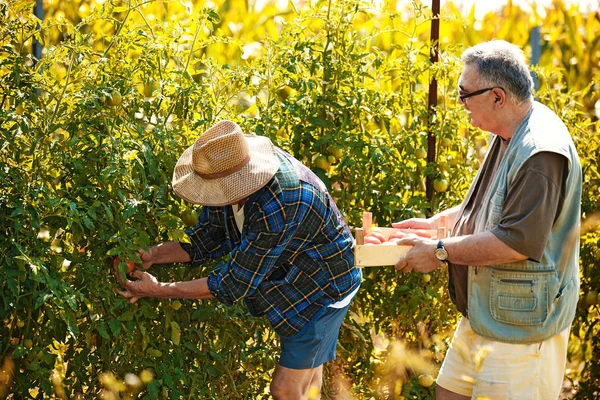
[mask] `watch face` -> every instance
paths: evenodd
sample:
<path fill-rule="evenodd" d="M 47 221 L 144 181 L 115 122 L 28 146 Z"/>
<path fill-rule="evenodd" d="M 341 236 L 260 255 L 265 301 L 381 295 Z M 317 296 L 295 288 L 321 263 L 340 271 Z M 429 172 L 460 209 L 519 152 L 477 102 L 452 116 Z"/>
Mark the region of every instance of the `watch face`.
<path fill-rule="evenodd" d="M 442 261 L 443 261 L 447 260 L 448 256 L 448 255 L 447 251 L 443 248 L 439 248 L 435 250 L 435 254 L 436 258 Z"/>
<path fill-rule="evenodd" d="M 434 253 L 437 259 L 441 261 L 446 261 L 448 258 L 448 254 L 445 248 L 442 240 L 438 240 L 437 247 Z"/>

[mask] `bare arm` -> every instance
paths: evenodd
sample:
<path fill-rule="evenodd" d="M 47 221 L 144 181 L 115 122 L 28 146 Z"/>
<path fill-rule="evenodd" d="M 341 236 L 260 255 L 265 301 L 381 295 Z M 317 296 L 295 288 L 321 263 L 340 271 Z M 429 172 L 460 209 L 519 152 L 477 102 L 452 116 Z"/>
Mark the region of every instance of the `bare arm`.
<path fill-rule="evenodd" d="M 134 303 L 141 297 L 170 298 L 206 299 L 215 297 L 209 291 L 207 283 L 207 278 L 203 278 L 190 281 L 176 282 L 160 282 L 152 275 L 146 272 L 140 271 L 135 271 L 129 275 L 136 279 L 132 281 L 127 279 L 123 282 L 120 277 L 116 275 L 119 282 L 122 286 L 124 290 L 116 290 L 118 294 L 129 300 L 130 303 Z M 147 269 L 156 264 L 183 263 L 191 261 L 190 255 L 186 252 L 178 242 L 166 242 L 150 247 L 149 251 L 140 250 L 140 256 L 143 262 L 143 268 Z"/>
<path fill-rule="evenodd" d="M 164 298 L 206 299 L 215 298 L 208 289 L 207 278 L 203 278 L 190 281 L 172 282 L 160 282 L 152 275 L 146 272 L 139 271 L 135 271 L 130 275 L 138 280 L 133 281 L 127 280 L 121 284 L 125 290 L 117 290 L 117 293 L 129 300 L 130 303 L 135 303 L 138 299 L 143 297 Z"/>
<path fill-rule="evenodd" d="M 191 260 L 189 255 L 178 242 L 165 242 L 151 247 L 148 252 L 140 249 L 140 257 L 143 262 L 143 268 L 146 269 L 155 264 L 180 263 L 190 262 Z"/>
<path fill-rule="evenodd" d="M 440 221 L 443 216 L 448 217 L 448 222 L 446 228 L 451 227 L 454 223 L 460 209 L 460 205 L 459 205 L 443 211 L 427 219 L 423 218 L 413 218 L 394 223 L 391 225 L 395 228 L 400 229 L 435 229 L 439 228 L 441 224 Z"/>
<path fill-rule="evenodd" d="M 444 244 L 449 256 L 448 260 L 452 263 L 460 265 L 483 266 L 495 265 L 528 259 L 523 255 L 512 249 L 490 232 L 484 232 L 479 234 L 454 237 L 444 239 Z M 412 245 L 413 247 L 396 265 L 396 269 L 405 272 L 414 271 L 428 273 L 445 265 L 436 258 L 434 252 L 437 245 L 437 240 L 422 238 L 405 238 L 398 241 L 398 245 Z"/>
<path fill-rule="evenodd" d="M 453 264 L 479 266 L 484 266 L 495 265 L 525 260 L 528 257 L 514 250 L 499 239 L 491 232 L 487 231 L 478 234 L 455 237 L 444 239 L 444 244 L 449 255 L 449 259 Z"/>

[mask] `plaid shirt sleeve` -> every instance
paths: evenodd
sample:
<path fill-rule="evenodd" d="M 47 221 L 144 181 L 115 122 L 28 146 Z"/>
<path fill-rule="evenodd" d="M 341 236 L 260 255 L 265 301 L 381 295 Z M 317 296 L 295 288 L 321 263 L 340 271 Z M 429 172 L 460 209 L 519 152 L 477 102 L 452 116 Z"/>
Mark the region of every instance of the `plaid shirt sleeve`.
<path fill-rule="evenodd" d="M 211 292 L 220 302 L 230 305 L 252 294 L 265 277 L 270 273 L 277 261 L 296 231 L 296 224 L 285 224 L 285 211 L 282 204 L 278 200 L 275 194 L 267 190 L 256 203 L 260 204 L 258 212 L 247 216 L 249 220 L 239 246 L 233 249 L 230 261 L 222 264 L 220 268 L 214 270 L 208 277 L 208 285 Z"/>
<path fill-rule="evenodd" d="M 225 227 L 225 216 L 222 208 L 218 207 L 202 207 L 198 217 L 198 221 L 194 227 L 185 231 L 189 238 L 191 243 L 179 243 L 182 247 L 190 255 L 192 267 L 198 266 L 208 259 L 218 258 L 227 254 L 230 252 L 229 242 L 227 239 Z"/>

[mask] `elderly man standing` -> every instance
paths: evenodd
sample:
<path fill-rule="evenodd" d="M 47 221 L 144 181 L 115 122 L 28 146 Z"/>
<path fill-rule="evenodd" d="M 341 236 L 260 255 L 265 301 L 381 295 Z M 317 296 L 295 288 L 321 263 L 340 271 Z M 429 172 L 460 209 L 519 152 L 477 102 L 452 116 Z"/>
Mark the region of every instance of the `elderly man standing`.
<path fill-rule="evenodd" d="M 460 206 L 444 211 L 428 219 L 411 219 L 392 224 L 399 228 L 434 228 L 439 224 L 440 216 L 448 216 L 452 227 L 450 238 L 437 241 L 419 238 L 402 240 L 398 244 L 414 246 L 396 266 L 397 270 L 427 272 L 448 265 L 450 297 L 462 315 L 438 377 L 436 399 L 558 399 L 563 381 L 569 334 L 579 296 L 579 242 L 582 175 L 579 159 L 568 129 L 556 114 L 532 98 L 533 84 L 523 52 L 517 46 L 497 40 L 476 45 L 463 53 L 464 68 L 460 78 L 458 98 L 467 111 L 472 125 L 492 133 L 488 151 L 465 199 Z M 476 360 L 476 352 L 487 355 Z"/>
<path fill-rule="evenodd" d="M 202 134 L 180 157 L 173 174 L 173 190 L 182 198 L 192 203 L 203 205 L 195 227 L 187 231 L 191 243 L 165 242 L 140 253 L 144 270 L 155 264 L 183 262 L 197 265 L 209 259 L 229 255 L 229 259 L 204 278 L 190 281 L 161 283 L 146 271 L 135 271 L 130 275 L 138 280 L 121 282 L 124 289 L 118 293 L 133 302 L 142 297 L 204 299 L 215 298 L 229 306 L 243 299 L 251 314 L 255 316 L 265 315 L 280 337 L 281 353 L 271 384 L 271 394 L 276 399 L 304 399 L 312 386 L 321 390 L 323 363 L 335 359 L 338 333 L 351 301 L 361 282 L 361 272 L 354 266 L 353 239 L 344 220 L 323 184 L 315 174 L 287 153 L 274 146 L 268 138 L 244 134 L 238 125 L 230 121 L 221 121 Z"/>

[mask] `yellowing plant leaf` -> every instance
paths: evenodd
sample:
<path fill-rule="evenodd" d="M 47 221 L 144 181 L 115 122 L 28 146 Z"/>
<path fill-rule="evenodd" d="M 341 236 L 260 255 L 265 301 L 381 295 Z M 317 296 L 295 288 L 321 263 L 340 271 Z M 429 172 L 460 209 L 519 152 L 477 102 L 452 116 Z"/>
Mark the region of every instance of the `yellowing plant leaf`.
<path fill-rule="evenodd" d="M 176 345 L 179 345 L 180 343 L 181 331 L 180 327 L 177 322 L 171 321 L 171 338 L 172 342 Z"/>

